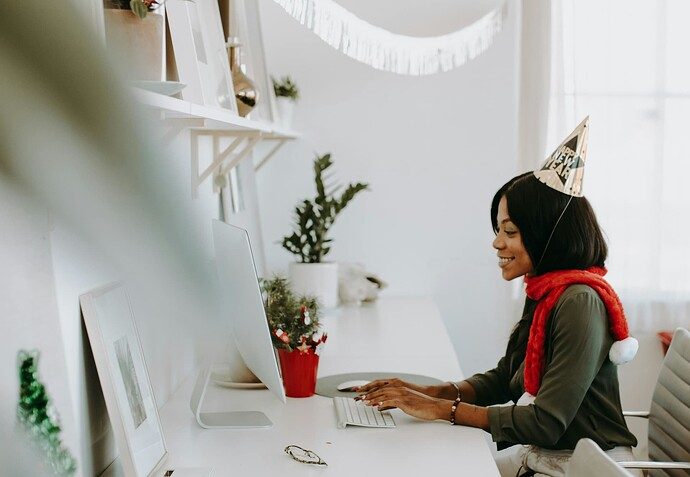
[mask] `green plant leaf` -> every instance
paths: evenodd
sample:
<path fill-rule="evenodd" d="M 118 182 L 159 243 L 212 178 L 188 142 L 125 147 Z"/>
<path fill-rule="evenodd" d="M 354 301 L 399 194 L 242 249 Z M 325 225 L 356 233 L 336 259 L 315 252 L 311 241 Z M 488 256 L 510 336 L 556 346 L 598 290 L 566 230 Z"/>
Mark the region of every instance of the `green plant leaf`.
<path fill-rule="evenodd" d="M 334 195 L 342 189 L 342 185 L 334 183 L 334 173 L 323 173 L 334 164 L 330 152 L 321 156 L 317 154 L 313 162 L 314 179 L 316 188 L 316 195 L 313 200 L 305 199 L 295 207 L 292 215 L 293 221 L 293 231 L 292 235 L 284 237 L 282 244 L 286 250 L 298 256 L 302 262 L 313 263 L 319 263 L 332 248 L 328 245 L 333 241 L 326 236 L 337 216 L 358 193 L 368 188 L 368 184 L 362 183 L 349 184 L 339 198 Z"/>
<path fill-rule="evenodd" d="M 130 0 L 130 7 L 133 13 L 139 17 L 140 19 L 144 19 L 147 15 L 148 11 L 148 8 L 145 3 L 141 0 Z"/>

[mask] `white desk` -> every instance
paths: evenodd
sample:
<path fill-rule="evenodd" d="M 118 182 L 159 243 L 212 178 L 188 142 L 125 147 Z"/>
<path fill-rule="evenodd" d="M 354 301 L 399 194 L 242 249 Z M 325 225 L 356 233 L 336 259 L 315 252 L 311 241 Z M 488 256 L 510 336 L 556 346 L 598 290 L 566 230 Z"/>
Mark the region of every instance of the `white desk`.
<path fill-rule="evenodd" d="M 307 476 L 312 475 L 351 476 L 355 475 L 400 476 L 424 474 L 431 476 L 454 475 L 499 476 L 498 471 L 481 430 L 451 425 L 447 422 L 427 422 L 410 417 L 398 410 L 392 411 L 397 427 L 393 429 L 337 428 L 332 400 L 316 395 L 310 398 L 289 398 L 284 406 L 267 390 L 235 390 L 209 385 L 203 411 L 261 410 L 275 423 L 271 429 L 226 430 L 204 430 L 197 425 L 188 406 L 194 378 L 189 378 L 161 410 L 161 418 L 170 457 L 168 466 L 213 466 L 215 476 Z M 357 371 L 392 371 L 424 374 L 444 380 L 463 378 L 456 356 L 435 304 L 427 298 L 380 299 L 376 304 L 341 309 L 335 316 L 326 317 L 322 321 L 329 338 L 320 361 L 319 376 Z M 328 463 L 328 467 L 301 464 L 288 457 L 282 450 L 291 443 L 315 451 Z"/>

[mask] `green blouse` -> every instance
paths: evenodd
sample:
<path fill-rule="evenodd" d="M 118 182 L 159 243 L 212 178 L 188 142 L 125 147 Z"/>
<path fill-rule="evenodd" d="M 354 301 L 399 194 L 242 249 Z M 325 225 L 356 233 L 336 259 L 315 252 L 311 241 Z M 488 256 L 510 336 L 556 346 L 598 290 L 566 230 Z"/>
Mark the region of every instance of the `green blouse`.
<path fill-rule="evenodd" d="M 635 446 L 637 441 L 627 428 L 621 409 L 617 368 L 607 357 L 613 340 L 608 330 L 608 322 L 605 306 L 596 292 L 587 285 L 572 285 L 566 289 L 554 307 L 548 320 L 545 348 L 545 370 L 534 404 L 524 406 L 508 405 L 490 407 L 488 411 L 491 435 L 499 450 L 516 444 L 533 445 L 548 449 L 573 449 L 580 438 L 591 438 L 605 451 L 620 446 Z M 476 405 L 490 406 L 518 400 L 524 393 L 523 379 L 524 359 L 520 355 L 521 363 L 514 363 L 515 357 L 506 355 L 499 362 L 497 367 L 485 373 L 472 376 L 467 381 L 476 391 Z M 529 328 L 536 303 L 527 298 L 523 317 L 518 325 L 525 333 Z"/>

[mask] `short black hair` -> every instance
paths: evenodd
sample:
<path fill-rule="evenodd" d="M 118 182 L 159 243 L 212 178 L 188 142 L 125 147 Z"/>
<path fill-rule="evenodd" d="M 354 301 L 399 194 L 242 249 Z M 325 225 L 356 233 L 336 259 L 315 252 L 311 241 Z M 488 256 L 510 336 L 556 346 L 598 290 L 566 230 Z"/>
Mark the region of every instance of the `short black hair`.
<path fill-rule="evenodd" d="M 506 197 L 508 210 L 511 220 L 520 230 L 522 240 L 535 268 L 533 274 L 538 275 L 555 270 L 570 269 L 586 269 L 592 266 L 603 267 L 608 253 L 608 248 L 595 214 L 588 200 L 584 197 L 571 197 L 540 182 L 531 171 L 513 178 L 501 187 L 494 196 L 491 206 L 491 221 L 494 232 L 498 233 L 497 215 L 498 205 L 502 197 Z M 545 251 L 546 244 L 553 230 L 553 235 Z M 562 217 L 556 226 L 559 217 L 562 213 Z"/>

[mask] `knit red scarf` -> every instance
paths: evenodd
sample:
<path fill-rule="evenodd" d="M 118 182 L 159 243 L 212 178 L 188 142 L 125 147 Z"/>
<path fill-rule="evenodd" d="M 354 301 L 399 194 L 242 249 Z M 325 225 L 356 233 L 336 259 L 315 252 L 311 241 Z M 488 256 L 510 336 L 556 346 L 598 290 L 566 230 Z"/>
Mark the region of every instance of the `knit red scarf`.
<path fill-rule="evenodd" d="M 608 314 L 610 331 L 616 341 L 625 339 L 629 335 L 627 323 L 621 302 L 614 290 L 603 277 L 607 271 L 602 267 L 592 267 L 586 270 L 559 270 L 536 276 L 525 276 L 526 290 L 527 296 L 532 299 L 538 301 L 530 329 L 526 352 L 524 374 L 524 388 L 530 394 L 536 397 L 544 370 L 545 353 L 544 348 L 547 321 L 554 306 L 567 287 L 573 284 L 581 284 L 588 285 L 596 291 L 604 304 Z"/>

